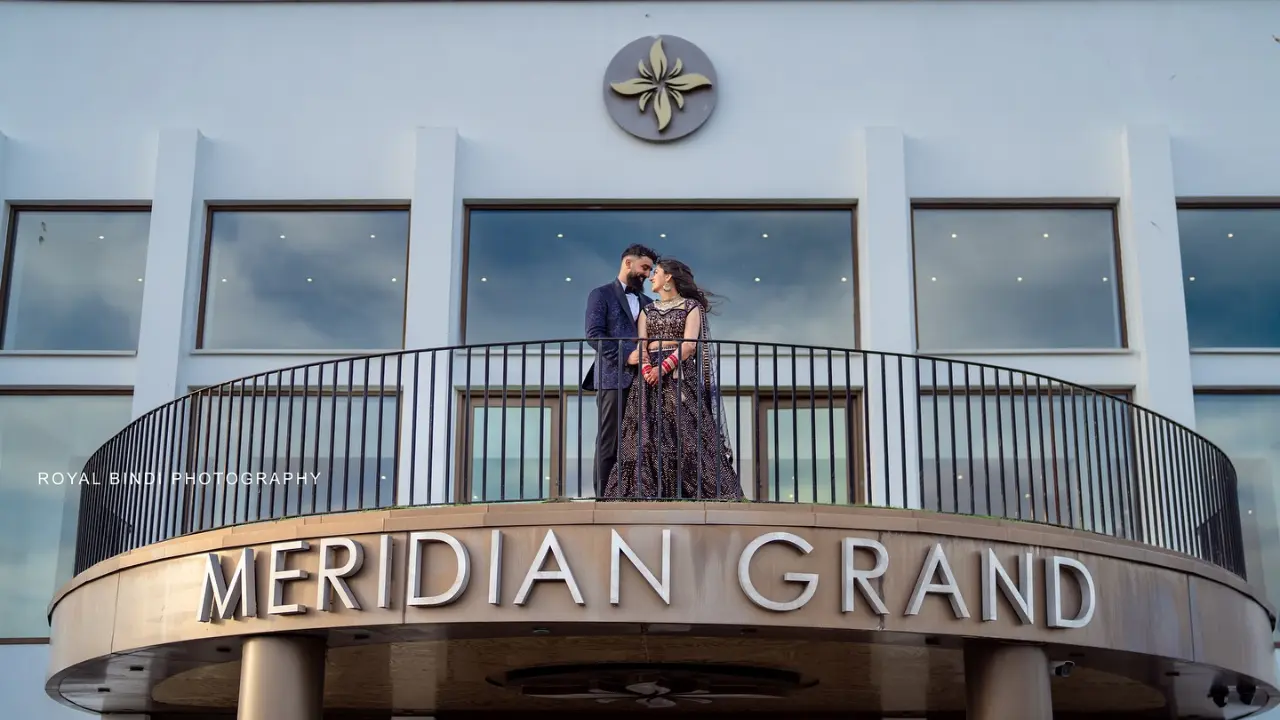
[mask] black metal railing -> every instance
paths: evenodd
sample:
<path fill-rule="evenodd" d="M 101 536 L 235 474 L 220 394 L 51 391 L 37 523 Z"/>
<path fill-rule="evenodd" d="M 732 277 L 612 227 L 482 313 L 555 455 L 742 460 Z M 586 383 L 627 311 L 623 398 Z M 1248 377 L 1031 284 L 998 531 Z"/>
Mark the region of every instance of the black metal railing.
<path fill-rule="evenodd" d="M 1245 576 L 1235 472 L 1221 449 L 1177 423 L 1133 404 L 1121 396 L 1026 372 L 970 362 L 879 352 L 747 342 L 689 342 L 690 358 L 674 373 L 640 385 L 632 409 L 614 409 L 619 424 L 617 483 L 596 473 L 597 397 L 582 384 L 597 357 L 587 339 L 442 348 L 333 360 L 268 372 L 197 390 L 133 421 L 89 458 L 80 503 L 75 571 L 133 548 L 208 529 L 275 518 L 400 506 L 587 498 L 725 500 L 904 507 L 1066 526 L 1179 551 Z M 626 352 L 610 361 L 622 373 Z"/>

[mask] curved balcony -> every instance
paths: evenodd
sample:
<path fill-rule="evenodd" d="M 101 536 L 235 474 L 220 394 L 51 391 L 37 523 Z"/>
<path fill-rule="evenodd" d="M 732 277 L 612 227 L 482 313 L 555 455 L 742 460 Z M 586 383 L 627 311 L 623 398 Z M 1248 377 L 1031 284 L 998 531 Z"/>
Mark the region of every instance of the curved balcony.
<path fill-rule="evenodd" d="M 1178 551 L 1245 577 L 1235 471 L 1222 450 L 1181 425 L 1112 394 L 1024 371 L 949 359 L 833 348 L 716 341 L 697 348 L 716 370 L 722 403 L 707 403 L 733 449 L 732 467 L 746 501 L 894 507 L 1064 526 Z M 600 498 L 605 482 L 593 473 L 597 423 L 593 394 L 581 386 L 595 358 L 591 340 L 557 340 L 416 350 L 312 363 L 250 376 L 193 392 L 137 418 L 87 461 L 80 505 L 75 572 L 127 551 L 175 537 L 227 526 L 290 517 L 408 506 Z M 741 499 L 723 480 L 699 476 L 635 500 Z M 702 384 L 675 378 L 663 379 L 706 400 Z"/>

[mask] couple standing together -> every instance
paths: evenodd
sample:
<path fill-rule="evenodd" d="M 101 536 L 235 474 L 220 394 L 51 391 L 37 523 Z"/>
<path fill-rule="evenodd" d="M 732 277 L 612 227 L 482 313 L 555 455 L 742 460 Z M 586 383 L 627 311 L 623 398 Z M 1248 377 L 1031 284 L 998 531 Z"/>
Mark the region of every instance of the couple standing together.
<path fill-rule="evenodd" d="M 596 451 L 597 488 L 603 483 L 602 499 L 743 499 L 726 430 L 720 390 L 716 349 L 710 339 L 708 293 L 696 285 L 691 268 L 675 259 L 660 259 L 655 251 L 638 244 L 624 250 L 617 279 L 590 292 L 586 310 L 586 335 L 597 355 L 581 386 L 597 392 L 598 429 Z M 644 280 L 649 280 L 657 300 L 644 295 Z"/>

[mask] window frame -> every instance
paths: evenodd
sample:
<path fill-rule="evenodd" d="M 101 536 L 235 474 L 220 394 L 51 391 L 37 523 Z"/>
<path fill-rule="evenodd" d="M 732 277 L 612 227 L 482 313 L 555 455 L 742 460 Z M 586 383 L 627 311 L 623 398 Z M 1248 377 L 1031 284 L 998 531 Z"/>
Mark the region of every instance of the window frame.
<path fill-rule="evenodd" d="M 912 323 L 914 352 L 936 355 L 991 355 L 1113 354 L 1131 352 L 1125 296 L 1126 292 L 1119 210 L 1120 200 L 1112 198 L 1082 198 L 1060 199 L 1047 198 L 1005 199 L 948 199 L 920 198 L 911 200 L 909 206 L 909 244 L 911 260 L 911 276 L 913 316 Z M 1119 343 L 1117 347 L 1077 348 L 1034 347 L 1030 348 L 923 348 L 920 343 L 920 316 L 919 285 L 916 271 L 918 256 L 916 228 L 916 214 L 917 210 L 930 211 L 997 210 L 1107 210 L 1111 213 L 1112 249 L 1115 271 Z"/>
<path fill-rule="evenodd" d="M 463 204 L 459 322 L 459 344 L 467 344 L 467 309 L 470 286 L 469 282 L 471 233 L 471 216 L 473 211 L 749 211 L 847 211 L 850 215 L 850 241 L 851 258 L 850 277 L 853 282 L 852 322 L 853 346 L 849 350 L 862 350 L 860 304 L 858 225 L 859 206 L 857 198 L 843 199 L 752 200 L 748 199 L 704 201 L 662 200 L 546 200 L 526 199 L 520 200 L 464 199 Z M 546 354 L 573 354 L 566 348 L 557 352 L 550 349 Z M 583 355 L 594 354 L 590 347 L 584 348 Z M 806 346 L 794 346 L 792 350 L 803 350 Z M 743 347 L 756 344 L 743 342 Z M 729 354 L 722 346 L 722 354 Z"/>
<path fill-rule="evenodd" d="M 848 467 L 844 480 L 849 496 L 846 506 L 864 505 L 869 495 L 865 473 L 866 454 L 865 441 L 865 389 L 860 387 L 841 394 L 819 386 L 802 386 L 764 393 L 744 388 L 753 395 L 754 414 L 753 481 L 754 493 L 751 497 L 752 501 L 786 504 L 799 501 L 786 501 L 771 497 L 771 479 L 772 467 L 769 453 L 768 414 L 771 410 L 779 415 L 783 412 L 801 413 L 807 411 L 832 413 L 833 421 L 837 413 L 844 416 L 846 425 L 845 434 Z M 833 497 L 831 503 L 821 503 L 815 500 L 813 504 L 840 506 Z"/>
<path fill-rule="evenodd" d="M 560 472 L 562 467 L 567 467 L 567 448 L 561 441 L 566 434 L 563 426 L 568 414 L 568 398 L 579 398 L 579 393 L 571 389 L 524 386 L 523 393 L 520 387 L 454 389 L 456 409 L 454 448 L 456 475 L 450 484 L 457 502 L 472 504 L 561 501 L 576 499 L 565 495 L 565 475 Z M 475 412 L 481 408 L 502 411 L 506 400 L 505 409 L 539 410 L 549 410 L 551 416 L 548 423 L 550 448 L 547 459 L 551 480 L 547 481 L 548 491 L 546 495 L 527 498 L 488 499 L 470 500 L 477 483 L 472 471 L 477 432 Z M 594 392 L 581 391 L 581 397 L 596 397 Z M 502 477 L 495 480 L 501 488 Z M 590 469 L 594 477 L 594 461 Z M 541 481 L 534 479 L 535 484 L 541 485 Z"/>
<path fill-rule="evenodd" d="M 148 213 L 149 220 L 154 208 L 150 201 L 130 201 L 112 202 L 53 202 L 9 203 L 3 217 L 4 239 L 3 253 L 0 257 L 0 329 L 0 355 L 126 356 L 133 357 L 137 355 L 138 349 L 130 350 L 14 350 L 6 347 L 8 312 L 12 298 L 14 264 L 19 216 L 22 212 L 75 213 Z M 147 252 L 150 252 L 150 233 L 148 233 Z"/>
<path fill-rule="evenodd" d="M 132 386 L 104 385 L 61 385 L 57 386 L 39 385 L 26 386 L 8 385 L 0 385 L 0 399 L 7 397 L 133 397 L 136 389 Z M 11 645 L 49 645 L 50 635 L 42 636 L 10 637 L 0 637 L 0 646 Z M 77 518 L 77 537 L 80 530 Z M 122 426 L 117 432 L 124 429 Z"/>
<path fill-rule="evenodd" d="M 339 354 L 355 352 L 372 353 L 404 350 L 408 321 L 408 271 L 412 248 L 412 211 L 410 202 L 380 201 L 348 201 L 222 202 L 205 202 L 202 235 L 201 263 L 192 352 L 197 354 L 232 355 L 252 354 L 259 355 Z M 296 213 L 300 214 L 322 212 L 393 212 L 405 212 L 409 230 L 405 239 L 405 298 L 402 309 L 402 319 L 399 346 L 387 348 L 308 348 L 302 349 L 224 348 L 208 348 L 204 346 L 206 324 L 208 320 L 208 296 L 210 266 L 215 215 L 219 213 Z"/>

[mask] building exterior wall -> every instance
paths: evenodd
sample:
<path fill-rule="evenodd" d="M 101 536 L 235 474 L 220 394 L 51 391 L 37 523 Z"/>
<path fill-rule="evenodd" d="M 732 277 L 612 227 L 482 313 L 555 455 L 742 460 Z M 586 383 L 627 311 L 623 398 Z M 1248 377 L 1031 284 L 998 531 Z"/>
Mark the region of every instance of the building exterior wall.
<path fill-rule="evenodd" d="M 206 4 L 16 2 L 0 5 L 0 198 L 12 204 L 150 202 L 152 215 L 138 353 L 0 353 L 0 386 L 132 387 L 134 416 L 175 397 L 179 390 L 316 359 L 313 354 L 192 352 L 199 298 L 206 203 L 394 201 L 411 205 L 405 347 L 440 346 L 459 339 L 464 200 L 855 200 L 858 214 L 857 268 L 861 345 L 885 351 L 915 351 L 910 206 L 916 199 L 1117 199 L 1128 349 L 1103 351 L 990 353 L 992 362 L 1102 387 L 1132 388 L 1136 401 L 1194 428 L 1194 387 L 1280 387 L 1280 353 L 1192 353 L 1188 345 L 1176 203 L 1183 198 L 1280 197 L 1276 168 L 1280 99 L 1266 90 L 1280 82 L 1280 5 L 1245 1 L 1133 2 L 917 3 L 873 2 Z M 708 124 L 687 140 L 666 146 L 638 142 L 612 124 L 601 101 L 601 75 L 616 50 L 639 36 L 672 33 L 696 42 L 717 65 L 720 103 Z M 64 717 L 28 670 L 42 661 L 39 647 L 0 645 L 0 696 L 26 710 L 22 718 Z"/>

